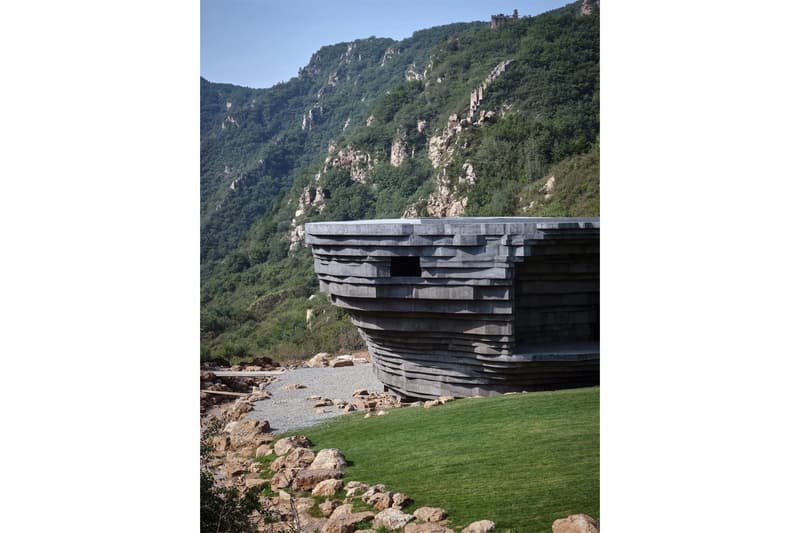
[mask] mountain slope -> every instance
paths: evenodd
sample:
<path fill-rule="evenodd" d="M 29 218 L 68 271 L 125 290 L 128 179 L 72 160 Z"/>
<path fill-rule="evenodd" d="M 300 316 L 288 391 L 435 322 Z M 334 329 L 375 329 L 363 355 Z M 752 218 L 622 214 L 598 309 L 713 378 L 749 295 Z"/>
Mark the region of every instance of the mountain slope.
<path fill-rule="evenodd" d="M 223 258 L 235 248 L 242 235 L 255 220 L 269 210 L 270 204 L 291 185 L 296 171 L 324 152 L 329 139 L 355 124 L 363 123 L 366 111 L 382 93 L 402 78 L 405 71 L 428 56 L 431 47 L 446 36 L 476 25 L 470 24 L 454 24 L 417 32 L 411 37 L 399 42 L 388 39 L 371 38 L 324 47 L 314 54 L 306 67 L 300 70 L 297 77 L 268 89 L 253 89 L 201 80 L 201 259 L 204 275 L 210 270 L 210 264 Z"/>
<path fill-rule="evenodd" d="M 344 316 L 321 298 L 312 298 L 316 285 L 309 253 L 302 245 L 303 225 L 308 221 L 408 216 L 513 215 L 599 216 L 599 6 L 587 15 L 578 2 L 539 16 L 505 20 L 494 30 L 486 23 L 456 24 L 417 32 L 403 42 L 374 38 L 322 48 L 295 79 L 263 91 L 201 81 L 202 177 L 202 356 L 236 357 L 252 355 L 305 356 L 320 350 L 355 349 L 361 343 Z"/>

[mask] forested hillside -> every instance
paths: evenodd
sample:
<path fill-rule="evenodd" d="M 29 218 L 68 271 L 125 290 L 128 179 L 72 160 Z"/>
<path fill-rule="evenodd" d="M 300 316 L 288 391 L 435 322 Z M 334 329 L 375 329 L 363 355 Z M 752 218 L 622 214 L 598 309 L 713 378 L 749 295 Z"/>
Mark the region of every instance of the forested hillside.
<path fill-rule="evenodd" d="M 343 315 L 317 293 L 310 255 L 302 244 L 303 226 L 308 221 L 410 216 L 494 216 L 518 214 L 536 216 L 599 216 L 599 6 L 584 0 L 538 16 L 504 20 L 493 30 L 487 22 L 456 24 L 419 31 L 405 41 L 371 38 L 321 48 L 293 80 L 268 89 L 251 89 L 201 80 L 201 348 L 203 357 L 243 358 L 252 356 L 305 357 L 319 351 L 353 350 L 362 343 Z"/>

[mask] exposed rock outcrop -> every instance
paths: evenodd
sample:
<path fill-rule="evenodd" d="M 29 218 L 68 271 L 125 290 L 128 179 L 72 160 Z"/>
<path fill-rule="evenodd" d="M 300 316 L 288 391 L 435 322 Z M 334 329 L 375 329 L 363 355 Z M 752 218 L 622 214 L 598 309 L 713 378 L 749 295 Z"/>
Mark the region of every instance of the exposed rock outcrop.
<path fill-rule="evenodd" d="M 381 60 L 380 65 L 382 68 L 390 60 L 395 56 L 401 54 L 401 51 L 398 47 L 390 46 L 385 50 Z"/>
<path fill-rule="evenodd" d="M 510 59 L 498 64 L 489 74 L 479 87 L 472 91 L 470 98 L 469 117 L 472 118 L 480 105 L 485 98 L 490 84 L 506 71 L 507 67 L 514 61 Z"/>
<path fill-rule="evenodd" d="M 398 167 L 404 162 L 407 157 L 405 142 L 405 136 L 400 130 L 396 134 L 392 143 L 390 157 L 390 164 L 394 167 Z"/>
<path fill-rule="evenodd" d="M 580 11 L 581 15 L 584 16 L 589 15 L 593 13 L 595 9 L 599 9 L 600 5 L 600 0 L 583 0 Z"/>

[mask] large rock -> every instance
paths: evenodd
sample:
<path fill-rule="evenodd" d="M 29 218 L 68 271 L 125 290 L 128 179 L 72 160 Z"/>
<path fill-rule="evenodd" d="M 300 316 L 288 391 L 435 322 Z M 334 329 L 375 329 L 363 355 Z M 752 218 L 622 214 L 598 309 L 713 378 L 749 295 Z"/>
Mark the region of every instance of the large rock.
<path fill-rule="evenodd" d="M 376 493 L 384 493 L 388 491 L 387 487 L 382 484 L 378 484 L 371 486 L 363 493 L 362 498 L 365 502 Z"/>
<path fill-rule="evenodd" d="M 335 359 L 328 364 L 332 368 L 347 367 L 354 366 L 353 360 L 349 359 Z"/>
<path fill-rule="evenodd" d="M 342 471 L 347 464 L 347 462 L 340 450 L 333 448 L 331 449 L 323 449 L 318 452 L 315 458 L 308 468 L 312 469 L 330 469 Z"/>
<path fill-rule="evenodd" d="M 369 511 L 352 513 L 352 504 L 343 504 L 335 509 L 332 513 L 324 527 L 321 529 L 321 533 L 353 533 L 356 529 L 355 525 L 364 520 L 370 520 L 374 518 L 375 514 Z"/>
<path fill-rule="evenodd" d="M 294 490 L 312 490 L 316 485 L 322 481 L 330 479 L 339 479 L 343 475 L 341 471 L 330 469 L 312 469 L 308 468 L 299 471 L 295 474 L 292 486 Z"/>
<path fill-rule="evenodd" d="M 372 524 L 375 529 L 382 527 L 391 531 L 402 528 L 414 519 L 413 515 L 407 514 L 397 509 L 389 508 L 382 511 L 375 516 Z"/>
<path fill-rule="evenodd" d="M 343 485 L 342 481 L 337 479 L 330 479 L 319 482 L 313 489 L 312 492 L 312 496 L 334 496 L 337 490 L 341 489 Z"/>
<path fill-rule="evenodd" d="M 285 488 L 290 486 L 293 480 L 296 471 L 290 470 L 284 470 L 277 473 L 271 478 L 271 488 L 273 492 L 278 492 L 280 489 Z"/>
<path fill-rule="evenodd" d="M 396 508 L 401 509 L 412 503 L 412 499 L 407 495 L 403 493 L 393 493 L 392 498 L 392 507 Z"/>
<path fill-rule="evenodd" d="M 584 514 L 575 514 L 559 520 L 553 521 L 552 528 L 553 533 L 599 533 L 599 524 L 595 519 L 588 515 Z"/>
<path fill-rule="evenodd" d="M 376 493 L 372 495 L 365 499 L 366 503 L 372 506 L 378 510 L 382 511 L 392 506 L 392 492 L 384 492 L 382 493 Z"/>
<path fill-rule="evenodd" d="M 312 449 L 306 448 L 294 448 L 286 455 L 280 458 L 284 460 L 284 468 L 306 468 L 314 462 L 315 455 Z"/>
<path fill-rule="evenodd" d="M 315 517 L 306 511 L 298 512 L 298 521 L 300 525 L 300 531 L 311 533 L 320 531 L 328 521 L 323 517 Z M 292 531 L 290 528 L 285 531 Z"/>
<path fill-rule="evenodd" d="M 254 477 L 245 479 L 245 486 L 248 490 L 253 487 L 262 487 L 270 483 L 270 480 L 257 477 Z"/>
<path fill-rule="evenodd" d="M 447 517 L 447 513 L 445 509 L 425 506 L 419 508 L 414 512 L 414 516 L 421 522 L 437 522 L 443 520 Z"/>
<path fill-rule="evenodd" d="M 279 439 L 273 446 L 274 453 L 279 456 L 287 454 L 291 449 L 300 447 L 303 448 L 309 448 L 311 444 L 309 440 L 304 436 L 293 436 Z"/>
<path fill-rule="evenodd" d="M 325 501 L 319 504 L 319 508 L 321 512 L 324 517 L 329 517 L 335 509 L 343 503 L 339 500 L 334 500 L 326 499 Z"/>
<path fill-rule="evenodd" d="M 255 456 L 258 457 L 265 457 L 271 455 L 273 452 L 272 447 L 271 447 L 266 444 L 263 444 L 257 448 L 256 451 Z"/>
<path fill-rule="evenodd" d="M 235 460 L 227 461 L 222 465 L 222 470 L 225 476 L 229 478 L 243 474 L 248 472 L 247 467 L 243 464 Z"/>
<path fill-rule="evenodd" d="M 367 484 L 357 481 L 349 481 L 345 486 L 346 496 L 349 498 L 365 492 L 370 488 Z"/>
<path fill-rule="evenodd" d="M 469 524 L 466 528 L 462 529 L 461 533 L 487 533 L 495 530 L 496 526 L 494 522 L 487 520 L 481 520 Z"/>
<path fill-rule="evenodd" d="M 320 352 L 306 362 L 307 366 L 314 368 L 318 368 L 327 366 L 330 359 L 330 354 L 324 352 Z"/>
<path fill-rule="evenodd" d="M 233 448 L 239 448 L 245 446 L 258 446 L 262 444 L 271 442 L 273 439 L 272 435 L 268 434 L 269 428 L 269 423 L 264 420 L 240 420 L 227 425 L 225 429 L 229 432 L 230 444 Z"/>
<path fill-rule="evenodd" d="M 420 523 L 412 522 L 405 526 L 404 533 L 455 533 L 453 530 L 439 523 L 431 522 Z"/>

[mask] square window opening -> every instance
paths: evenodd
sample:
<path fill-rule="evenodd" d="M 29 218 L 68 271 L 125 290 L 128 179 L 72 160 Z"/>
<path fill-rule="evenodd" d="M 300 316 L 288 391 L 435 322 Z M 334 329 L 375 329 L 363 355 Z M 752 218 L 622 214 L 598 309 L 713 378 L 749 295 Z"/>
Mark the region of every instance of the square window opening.
<path fill-rule="evenodd" d="M 390 277 L 420 277 L 421 275 L 420 257 L 391 257 L 390 268 Z"/>

